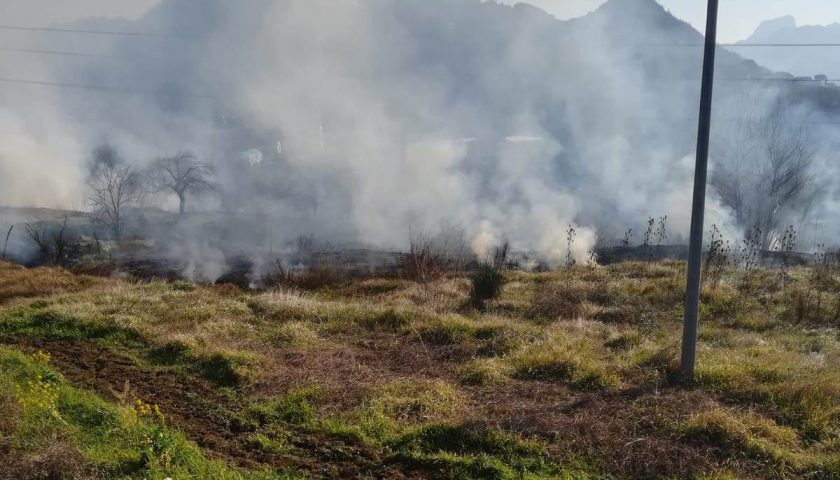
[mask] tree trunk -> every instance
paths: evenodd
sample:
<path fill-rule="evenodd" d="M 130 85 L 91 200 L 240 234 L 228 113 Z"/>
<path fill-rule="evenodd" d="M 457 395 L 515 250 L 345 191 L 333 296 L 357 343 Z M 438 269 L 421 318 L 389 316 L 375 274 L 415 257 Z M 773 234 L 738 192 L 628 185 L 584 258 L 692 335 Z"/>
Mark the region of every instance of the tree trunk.
<path fill-rule="evenodd" d="M 185 195 L 179 195 L 179 214 L 182 218 L 183 217 L 185 213 L 185 207 L 186 199 Z"/>

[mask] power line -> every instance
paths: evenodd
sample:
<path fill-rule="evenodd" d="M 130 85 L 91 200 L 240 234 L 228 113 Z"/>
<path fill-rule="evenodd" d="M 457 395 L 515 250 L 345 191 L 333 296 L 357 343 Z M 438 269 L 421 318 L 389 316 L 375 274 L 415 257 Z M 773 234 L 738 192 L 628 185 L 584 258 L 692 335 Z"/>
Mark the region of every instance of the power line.
<path fill-rule="evenodd" d="M 79 52 L 48 50 L 37 49 L 17 48 L 0 47 L 0 51 L 8 52 L 47 55 L 79 57 L 100 58 L 108 58 L 108 55 Z"/>
<path fill-rule="evenodd" d="M 825 79 L 805 78 L 778 78 L 771 77 L 767 78 L 719 78 L 715 81 L 726 82 L 780 82 L 803 83 L 827 83 L 840 82 L 840 79 L 833 79 L 829 78 Z"/>
<path fill-rule="evenodd" d="M 167 38 L 186 38 L 185 36 L 176 34 L 164 33 L 137 32 L 92 30 L 78 29 L 55 28 L 49 27 L 26 27 L 18 26 L 0 25 L 0 30 L 15 31 L 43 32 L 48 33 L 68 33 L 94 35 L 121 36 L 136 37 Z"/>
<path fill-rule="evenodd" d="M 40 86 L 73 89 L 91 91 L 99 91 L 116 94 L 144 95 L 180 97 L 207 99 L 214 99 L 215 97 L 209 94 L 180 93 L 150 90 L 134 89 L 96 85 L 90 85 L 71 83 L 43 81 L 23 79 L 17 79 L 0 77 L 0 82 L 14 84 Z"/>
<path fill-rule="evenodd" d="M 723 48 L 760 47 L 769 48 L 777 47 L 781 48 L 790 47 L 796 48 L 817 47 L 840 47 L 840 43 L 720 43 L 716 46 Z M 703 48 L 705 44 L 697 43 L 680 43 L 658 44 L 639 44 L 636 46 L 645 47 L 663 47 L 686 48 Z"/>
<path fill-rule="evenodd" d="M 729 48 L 754 47 L 820 47 L 840 47 L 840 43 L 738 43 L 734 44 L 719 44 L 719 46 Z"/>

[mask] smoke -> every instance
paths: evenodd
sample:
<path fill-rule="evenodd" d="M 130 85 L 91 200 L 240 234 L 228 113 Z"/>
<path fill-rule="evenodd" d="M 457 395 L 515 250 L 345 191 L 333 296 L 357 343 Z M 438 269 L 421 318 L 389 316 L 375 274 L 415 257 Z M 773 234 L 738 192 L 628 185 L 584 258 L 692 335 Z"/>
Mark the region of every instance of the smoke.
<path fill-rule="evenodd" d="M 597 242 L 620 237 L 628 227 L 640 232 L 649 217 L 669 216 L 673 242 L 688 232 L 701 50 L 634 49 L 628 38 L 639 44 L 700 43 L 700 34 L 670 17 L 650 0 L 614 1 L 586 18 L 563 23 L 529 6 L 509 7 L 479 0 L 253 1 L 245 8 L 227 1 L 166 0 L 130 26 L 131 31 L 174 32 L 178 38 L 123 38 L 78 42 L 74 48 L 95 48 L 104 58 L 38 62 L 36 69 L 52 80 L 119 87 L 123 93 L 51 91 L 48 95 L 31 94 L 22 102 L 5 93 L 0 100 L 0 204 L 83 207 L 85 166 L 92 150 L 105 141 L 118 147 L 126 159 L 142 167 L 154 158 L 186 149 L 215 164 L 226 193 L 221 202 L 207 198 L 196 209 L 218 212 L 226 250 L 235 244 L 243 251 L 271 249 L 272 240 L 310 234 L 331 241 L 404 249 L 410 228 L 432 232 L 446 224 L 461 227 L 478 255 L 507 238 L 515 250 L 537 252 L 543 260 L 557 265 L 566 257 L 568 228 L 577 229 L 571 255 L 582 262 Z M 221 276 L 224 252 L 203 238 L 207 229 L 182 225 L 176 241 L 199 278 Z M 724 73 L 764 75 L 770 73 L 723 51 L 720 62 Z M 710 192 L 710 220 L 737 232 L 730 215 Z M 719 117 L 726 118 L 727 101 L 739 92 L 718 89 Z M 158 198 L 157 205 L 172 206 L 171 199 Z"/>

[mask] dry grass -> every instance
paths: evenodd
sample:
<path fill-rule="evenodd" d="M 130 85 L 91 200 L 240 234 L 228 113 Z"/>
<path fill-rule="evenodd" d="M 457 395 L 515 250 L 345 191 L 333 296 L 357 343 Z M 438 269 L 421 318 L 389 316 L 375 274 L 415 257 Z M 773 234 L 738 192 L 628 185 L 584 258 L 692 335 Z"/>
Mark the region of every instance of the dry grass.
<path fill-rule="evenodd" d="M 0 261 L 0 304 L 7 303 L 17 299 L 43 297 L 64 293 L 77 292 L 104 284 L 106 281 L 98 278 L 75 275 L 61 268 L 47 268 L 29 269 L 8 263 Z"/>

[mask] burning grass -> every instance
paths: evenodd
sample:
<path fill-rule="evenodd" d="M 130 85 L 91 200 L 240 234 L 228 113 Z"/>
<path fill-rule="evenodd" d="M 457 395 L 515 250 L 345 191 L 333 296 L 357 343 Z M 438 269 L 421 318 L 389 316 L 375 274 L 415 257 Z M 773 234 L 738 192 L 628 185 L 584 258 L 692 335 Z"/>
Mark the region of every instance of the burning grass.
<path fill-rule="evenodd" d="M 758 269 L 745 284 L 742 272 L 730 268 L 704 289 L 697 382 L 688 388 L 671 383 L 680 336 L 682 264 L 627 263 L 604 268 L 578 267 L 545 273 L 503 272 L 505 287 L 479 309 L 472 308 L 468 278 L 431 278 L 423 285 L 404 279 L 368 279 L 301 292 L 292 290 L 254 292 L 163 282 L 141 284 L 74 276 L 60 269 L 26 270 L 0 265 L 0 337 L 10 347 L 0 350 L 3 391 L 15 392 L 0 398 L 2 412 L 30 409 L 59 393 L 58 416 L 14 413 L 0 423 L 2 461 L 21 472 L 62 470 L 77 476 L 156 478 L 168 471 L 198 478 L 278 478 L 263 472 L 296 469 L 313 478 L 833 478 L 840 476 L 840 334 L 832 317 L 836 274 L 823 272 L 818 283 L 807 269 L 790 271 L 782 285 L 774 274 Z M 176 412 L 164 426 L 131 420 L 128 396 L 113 392 L 168 392 L 194 400 L 169 400 Z M 168 443 L 151 458 L 131 440 L 161 428 Z M 76 348 L 93 348 L 119 355 L 120 361 L 77 358 Z M 53 367 L 20 352 L 52 349 L 63 360 Z M 248 468 L 240 471 L 208 459 L 219 456 Z M 26 389 L 42 375 L 50 378 L 40 393 Z M 114 368 L 123 373 L 99 378 L 99 371 Z M 66 458 L 66 466 L 49 462 Z"/>

